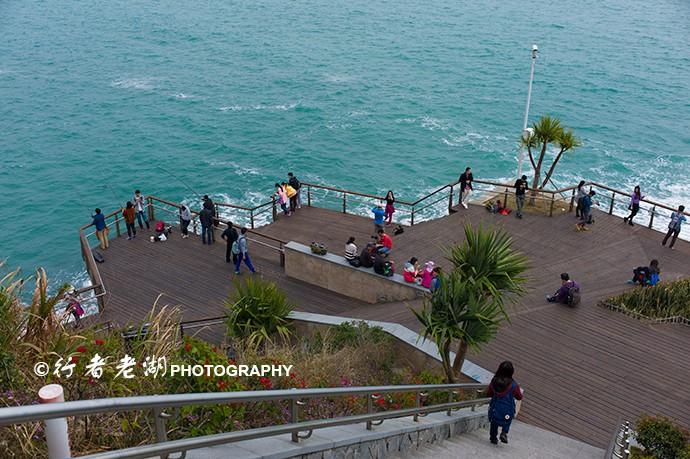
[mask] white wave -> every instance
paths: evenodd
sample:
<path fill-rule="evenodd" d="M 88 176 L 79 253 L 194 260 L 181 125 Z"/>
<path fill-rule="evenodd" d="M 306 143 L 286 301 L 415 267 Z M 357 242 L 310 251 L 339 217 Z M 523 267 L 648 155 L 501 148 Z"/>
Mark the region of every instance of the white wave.
<path fill-rule="evenodd" d="M 281 104 L 271 105 L 259 104 L 248 106 L 235 105 L 219 107 L 219 110 L 224 112 L 227 111 L 240 111 L 253 110 L 286 111 L 291 110 L 297 107 L 302 102 L 300 101 L 287 104 Z"/>
<path fill-rule="evenodd" d="M 177 94 L 172 94 L 172 97 L 182 100 L 187 99 L 191 99 L 196 97 L 196 96 L 183 93 L 175 93 Z"/>
<path fill-rule="evenodd" d="M 212 159 L 210 160 L 204 160 L 205 163 L 211 166 L 218 167 L 231 168 L 236 174 L 241 175 L 261 175 L 261 172 L 257 169 L 252 167 L 242 166 L 234 161 L 218 160 Z"/>
<path fill-rule="evenodd" d="M 445 131 L 450 127 L 448 122 L 435 118 L 428 116 L 424 116 L 421 120 L 421 126 L 427 129 L 432 131 L 439 130 Z"/>
<path fill-rule="evenodd" d="M 417 121 L 416 118 L 399 118 L 395 120 L 396 125 L 397 124 L 404 123 L 411 124 L 416 122 Z"/>
<path fill-rule="evenodd" d="M 234 106 L 228 106 L 220 107 L 219 110 L 224 112 L 227 111 L 239 111 L 243 110 L 243 107 L 236 105 L 232 105 Z"/>
<path fill-rule="evenodd" d="M 128 78 L 116 80 L 111 82 L 111 86 L 122 89 L 151 90 L 155 88 L 155 79 L 146 77 L 147 78 Z"/>

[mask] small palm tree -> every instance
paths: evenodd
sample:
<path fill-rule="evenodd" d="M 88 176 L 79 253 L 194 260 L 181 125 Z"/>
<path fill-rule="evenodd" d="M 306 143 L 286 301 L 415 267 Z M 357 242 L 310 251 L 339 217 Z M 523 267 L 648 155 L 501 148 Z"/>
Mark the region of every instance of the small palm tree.
<path fill-rule="evenodd" d="M 253 276 L 242 282 L 239 278 L 235 278 L 234 284 L 236 292 L 226 301 L 227 313 L 226 323 L 229 336 L 243 339 L 248 347 L 258 347 L 272 341 L 277 336 L 284 340 L 289 339 L 290 333 L 288 317 L 294 307 L 287 299 L 285 293 L 278 289 L 275 284 L 264 281 L 257 277 Z"/>
<path fill-rule="evenodd" d="M 560 147 L 559 151 L 546 175 L 546 176 L 540 187 L 542 190 L 547 185 L 559 161 L 564 153 L 582 145 L 581 140 L 574 135 L 572 129 L 562 130 L 562 131 L 556 142 Z"/>
<path fill-rule="evenodd" d="M 560 122 L 557 118 L 553 118 L 549 116 L 543 116 L 538 122 L 533 125 L 534 134 L 533 135 L 535 141 L 542 145 L 538 160 L 534 166 L 534 177 L 532 187 L 533 189 L 537 189 L 540 184 L 541 170 L 548 145 L 555 142 L 561 137 L 563 130 Z"/>
<path fill-rule="evenodd" d="M 457 381 L 468 349 L 473 348 L 477 349 L 494 337 L 502 321 L 509 319 L 505 310 L 505 301 L 512 301 L 525 292 L 523 284 L 527 279 L 522 275 L 528 266 L 526 257 L 512 249 L 512 239 L 504 231 L 486 231 L 481 228 L 474 230 L 467 224 L 465 230 L 466 239 L 463 245 L 447 248 L 448 258 L 454 267 L 448 276 L 442 275 L 440 287 L 431 298 L 426 300 L 422 310 L 413 312 L 422 325 L 424 338 L 433 340 L 438 348 L 448 383 Z M 450 354 L 454 342 L 458 343 L 455 357 L 451 363 Z"/>

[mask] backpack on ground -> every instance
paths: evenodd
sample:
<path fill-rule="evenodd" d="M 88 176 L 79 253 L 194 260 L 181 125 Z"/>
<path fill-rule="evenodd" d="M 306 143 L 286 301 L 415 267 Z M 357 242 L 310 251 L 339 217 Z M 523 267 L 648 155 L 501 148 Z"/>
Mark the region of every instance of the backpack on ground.
<path fill-rule="evenodd" d="M 158 221 L 156 222 L 155 231 L 160 232 L 164 232 L 165 230 L 165 223 L 162 221 Z"/>
<path fill-rule="evenodd" d="M 325 245 L 321 243 L 313 242 L 312 242 L 310 246 L 311 252 L 315 254 L 322 255 L 326 255 L 328 251 Z"/>
<path fill-rule="evenodd" d="M 515 416 L 515 398 L 513 393 L 515 389 L 515 382 L 513 381 L 508 391 L 504 395 L 500 396 L 495 392 L 491 399 L 489 406 L 489 411 L 488 413 L 490 421 L 501 426 L 509 425 Z"/>
<path fill-rule="evenodd" d="M 580 302 L 581 298 L 580 291 L 579 287 L 575 286 L 573 286 L 569 288 L 566 300 L 566 304 L 570 306 L 577 306 Z"/>

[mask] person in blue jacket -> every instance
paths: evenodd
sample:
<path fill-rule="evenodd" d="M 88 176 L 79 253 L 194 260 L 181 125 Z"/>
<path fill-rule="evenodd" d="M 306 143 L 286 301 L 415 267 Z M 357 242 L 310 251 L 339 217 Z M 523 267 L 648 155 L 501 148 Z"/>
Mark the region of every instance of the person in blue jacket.
<path fill-rule="evenodd" d="M 95 208 L 95 215 L 91 216 L 93 217 L 92 223 L 96 228 L 96 235 L 100 242 L 100 248 L 104 250 L 108 248 L 109 244 L 108 237 L 109 229 L 106 224 L 105 217 L 102 213 L 100 208 Z"/>
<path fill-rule="evenodd" d="M 500 441 L 507 444 L 508 440 L 507 436 L 512 422 L 516 414 L 516 400 L 522 400 L 524 392 L 513 378 L 514 368 L 510 361 L 504 361 L 500 365 L 489 385 L 486 395 L 491 398 L 489 406 L 490 436 L 490 442 L 493 444 L 498 444 L 498 428 L 501 427 Z"/>
<path fill-rule="evenodd" d="M 374 235 L 378 235 L 378 231 L 384 229 L 385 210 L 384 209 L 382 203 L 378 203 L 376 207 L 371 210 L 374 215 L 374 225 L 375 223 Z"/>

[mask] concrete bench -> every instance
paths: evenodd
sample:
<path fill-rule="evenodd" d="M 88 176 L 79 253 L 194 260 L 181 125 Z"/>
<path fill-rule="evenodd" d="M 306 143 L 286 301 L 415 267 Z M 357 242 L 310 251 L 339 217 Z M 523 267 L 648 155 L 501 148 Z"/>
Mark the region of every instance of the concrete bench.
<path fill-rule="evenodd" d="M 355 267 L 349 264 L 343 256 L 333 254 L 319 255 L 312 253 L 310 247 L 296 242 L 292 241 L 284 245 L 285 253 L 285 271 L 287 276 L 354 298 L 373 304 L 377 303 L 392 302 L 410 300 L 424 296 L 429 290 L 416 284 L 405 282 L 400 273 L 387 277 L 375 273 L 372 268 Z"/>

